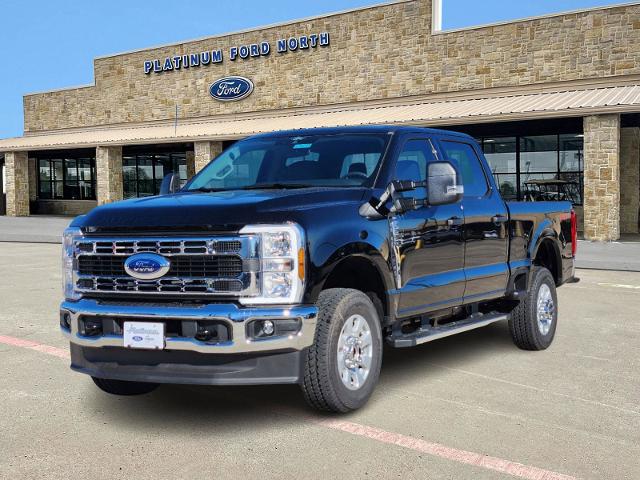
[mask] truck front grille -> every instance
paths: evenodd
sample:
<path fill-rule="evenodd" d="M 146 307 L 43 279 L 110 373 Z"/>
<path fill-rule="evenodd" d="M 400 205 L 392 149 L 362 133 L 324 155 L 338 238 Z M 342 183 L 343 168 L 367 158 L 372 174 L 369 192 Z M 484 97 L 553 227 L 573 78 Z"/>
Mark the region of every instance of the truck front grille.
<path fill-rule="evenodd" d="M 226 255 L 214 256 L 209 255 L 187 256 L 178 255 L 170 257 L 171 266 L 167 276 L 172 277 L 204 278 L 229 277 L 237 277 L 243 273 L 242 259 L 238 256 L 230 256 Z M 127 256 L 95 255 L 86 256 L 78 257 L 78 273 L 81 275 L 114 277 L 127 276 L 124 266 Z"/>
<path fill-rule="evenodd" d="M 76 259 L 74 273 L 76 288 L 83 293 L 116 294 L 136 293 L 143 294 L 207 294 L 237 296 L 250 296 L 258 294 L 259 242 L 257 236 L 209 238 L 132 238 L 107 239 L 100 237 L 79 239 L 74 246 Z M 170 262 L 170 269 L 162 278 L 151 280 L 141 280 L 128 275 L 124 266 L 128 257 L 141 253 L 154 253 L 166 257 Z"/>

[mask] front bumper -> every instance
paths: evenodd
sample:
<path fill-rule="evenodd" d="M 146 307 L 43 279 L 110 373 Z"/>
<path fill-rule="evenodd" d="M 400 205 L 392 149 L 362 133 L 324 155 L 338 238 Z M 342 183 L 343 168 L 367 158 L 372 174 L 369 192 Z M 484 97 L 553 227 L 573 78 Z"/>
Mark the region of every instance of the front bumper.
<path fill-rule="evenodd" d="M 85 347 L 123 347 L 123 336 L 119 335 L 84 336 L 80 334 L 79 325 L 80 318 L 99 317 L 108 317 L 113 319 L 163 322 L 164 321 L 198 321 L 217 320 L 226 324 L 230 333 L 228 340 L 212 344 L 199 341 L 191 337 L 167 337 L 165 349 L 213 354 L 235 354 L 269 352 L 285 350 L 300 351 L 310 346 L 314 341 L 318 310 L 316 306 L 306 306 L 243 308 L 233 304 L 197 304 L 191 305 L 157 304 L 126 304 L 122 302 L 106 302 L 90 299 L 83 299 L 77 302 L 63 302 L 60 308 L 60 315 L 68 314 L 70 318 L 70 329 L 61 329 L 73 344 Z M 250 337 L 247 325 L 252 320 L 271 320 L 276 321 L 282 319 L 299 319 L 301 323 L 300 330 L 295 334 L 257 339 Z"/>
<path fill-rule="evenodd" d="M 314 342 L 318 311 L 315 306 L 243 308 L 233 304 L 167 304 L 153 303 L 129 304 L 88 299 L 83 299 L 77 302 L 63 302 L 60 308 L 61 319 L 67 313 L 70 329 L 60 328 L 71 343 L 71 369 L 99 378 L 159 383 L 176 383 L 217 385 L 284 383 L 299 383 L 305 350 Z M 192 337 L 167 336 L 165 350 L 141 350 L 124 348 L 123 336 L 111 334 L 88 337 L 81 334 L 80 322 L 93 318 L 107 318 L 118 320 L 169 322 L 220 321 L 228 327 L 229 339 L 215 343 L 202 342 Z M 300 329 L 296 334 L 258 339 L 251 338 L 247 325 L 254 320 L 283 320 L 296 319 L 300 321 Z"/>

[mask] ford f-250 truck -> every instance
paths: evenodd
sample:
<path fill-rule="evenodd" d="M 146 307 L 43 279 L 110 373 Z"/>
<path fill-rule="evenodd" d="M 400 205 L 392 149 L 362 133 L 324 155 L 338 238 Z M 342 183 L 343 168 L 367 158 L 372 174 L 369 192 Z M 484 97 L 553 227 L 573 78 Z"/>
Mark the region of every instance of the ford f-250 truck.
<path fill-rule="evenodd" d="M 60 311 L 60 326 L 71 342 L 71 369 L 90 375 L 100 389 L 116 395 L 146 394 L 162 383 L 221 385 L 299 383 L 308 403 L 317 409 L 344 412 L 360 408 L 371 395 L 380 374 L 384 342 L 393 347 L 410 347 L 506 319 L 516 346 L 529 350 L 545 350 L 554 338 L 558 317 L 556 287 L 575 280 L 576 220 L 569 202 L 504 202 L 478 144 L 468 135 L 431 129 L 383 126 L 302 130 L 260 135 L 240 141 L 213 160 L 180 190 L 171 177 L 163 185 L 166 195 L 124 201 L 100 207 L 74 221 L 63 236 L 64 298 Z"/>

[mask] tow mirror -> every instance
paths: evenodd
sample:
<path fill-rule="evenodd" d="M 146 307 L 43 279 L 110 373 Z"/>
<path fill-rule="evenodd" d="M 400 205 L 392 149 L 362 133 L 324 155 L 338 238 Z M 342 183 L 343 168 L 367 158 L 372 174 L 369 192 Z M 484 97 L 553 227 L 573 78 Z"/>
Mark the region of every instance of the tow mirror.
<path fill-rule="evenodd" d="M 461 200 L 464 192 L 463 186 L 460 181 L 460 177 L 456 168 L 451 162 L 445 161 L 429 163 L 428 168 L 427 191 L 429 205 L 436 206 L 455 203 Z"/>
<path fill-rule="evenodd" d="M 167 195 L 175 193 L 180 190 L 180 180 L 179 176 L 175 173 L 170 173 L 165 175 L 162 181 L 159 194 L 162 195 Z"/>

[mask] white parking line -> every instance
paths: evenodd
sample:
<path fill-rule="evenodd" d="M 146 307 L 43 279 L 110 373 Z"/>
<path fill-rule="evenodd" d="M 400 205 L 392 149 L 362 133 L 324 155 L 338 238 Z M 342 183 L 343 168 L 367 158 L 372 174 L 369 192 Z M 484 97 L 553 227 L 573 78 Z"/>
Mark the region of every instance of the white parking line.
<path fill-rule="evenodd" d="M 596 285 L 600 286 L 616 288 L 629 289 L 636 289 L 640 290 L 640 285 L 633 285 L 621 284 L 609 283 L 603 282 L 605 283 L 599 283 Z"/>

